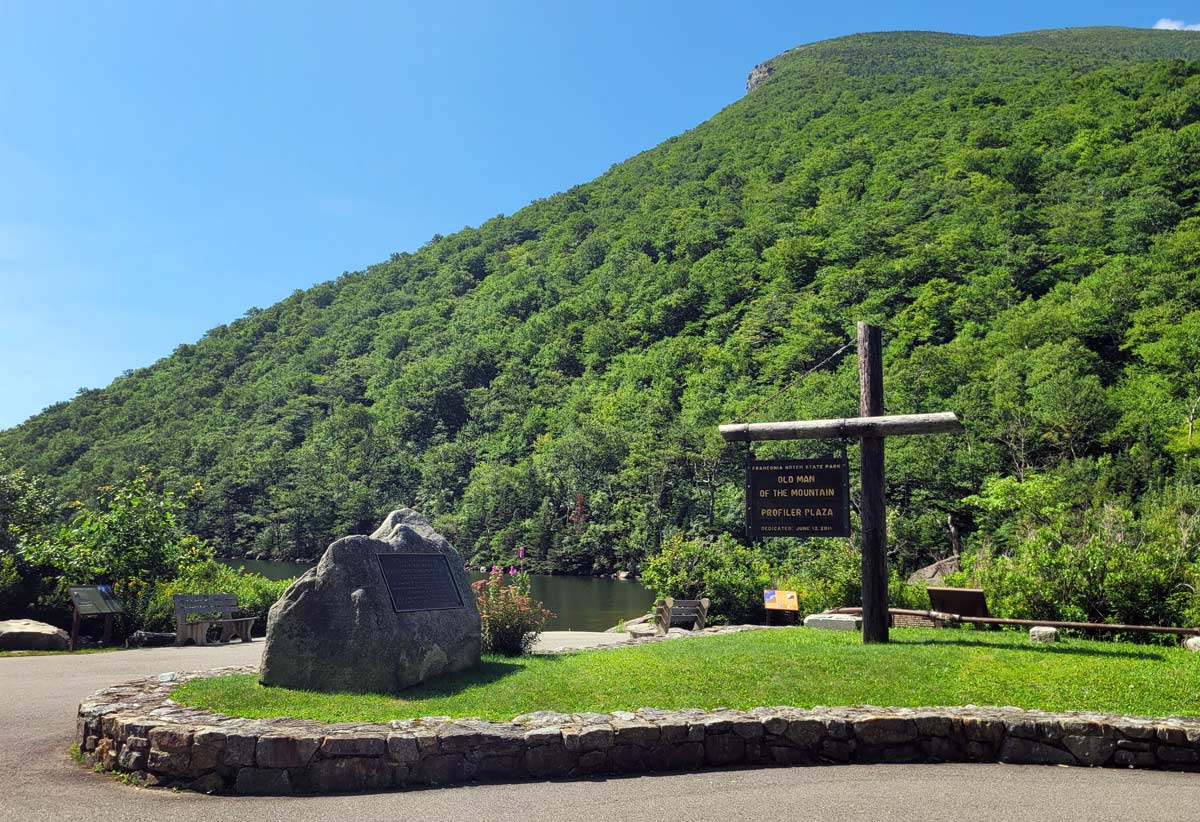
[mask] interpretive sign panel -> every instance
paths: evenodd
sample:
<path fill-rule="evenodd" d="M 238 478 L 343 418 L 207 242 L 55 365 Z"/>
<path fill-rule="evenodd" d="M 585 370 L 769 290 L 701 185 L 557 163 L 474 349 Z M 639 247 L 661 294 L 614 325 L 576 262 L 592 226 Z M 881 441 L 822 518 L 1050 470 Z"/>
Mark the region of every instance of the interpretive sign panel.
<path fill-rule="evenodd" d="M 752 461 L 748 462 L 746 483 L 748 532 L 752 540 L 770 537 L 842 537 L 850 535 L 849 501 L 849 471 L 847 459 L 835 458 Z"/>
<path fill-rule="evenodd" d="M 438 553 L 393 553 L 389 554 L 376 554 L 395 612 L 442 610 L 464 607 L 462 597 L 451 573 L 446 555 Z"/>
<path fill-rule="evenodd" d="M 69 594 L 78 614 L 85 616 L 124 613 L 124 607 L 114 596 L 112 586 L 107 585 L 83 586 L 69 587 Z"/>
<path fill-rule="evenodd" d="M 764 608 L 771 610 L 799 611 L 796 591 L 766 589 L 764 592 Z"/>

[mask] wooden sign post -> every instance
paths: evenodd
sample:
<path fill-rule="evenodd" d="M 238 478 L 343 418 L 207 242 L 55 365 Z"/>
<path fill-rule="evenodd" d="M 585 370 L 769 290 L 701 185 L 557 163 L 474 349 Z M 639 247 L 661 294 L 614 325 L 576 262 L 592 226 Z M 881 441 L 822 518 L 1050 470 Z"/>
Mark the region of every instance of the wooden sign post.
<path fill-rule="evenodd" d="M 881 336 L 878 328 L 860 321 L 857 325 L 858 364 L 860 383 L 860 417 L 846 419 L 722 425 L 719 432 L 727 442 L 749 442 L 762 440 L 835 439 L 858 438 L 860 442 L 860 470 L 862 486 L 860 504 L 862 560 L 862 596 L 863 642 L 884 644 L 888 639 L 884 438 L 888 436 L 958 433 L 964 429 L 953 412 L 884 416 Z"/>
<path fill-rule="evenodd" d="M 124 606 L 114 597 L 112 585 L 96 585 L 94 586 L 72 586 L 67 589 L 72 602 L 73 610 L 72 627 L 70 637 L 69 649 L 73 651 L 77 649 L 80 626 L 83 618 L 102 615 L 104 622 L 102 643 L 107 647 L 111 642 L 113 614 L 124 613 Z"/>

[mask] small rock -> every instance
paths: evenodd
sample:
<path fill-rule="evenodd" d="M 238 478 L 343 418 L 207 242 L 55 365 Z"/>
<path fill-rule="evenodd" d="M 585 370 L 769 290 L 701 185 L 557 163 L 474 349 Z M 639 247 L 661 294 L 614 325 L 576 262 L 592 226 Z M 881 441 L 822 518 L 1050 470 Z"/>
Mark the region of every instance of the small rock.
<path fill-rule="evenodd" d="M 862 631 L 862 620 L 860 616 L 845 614 L 810 614 L 804 618 L 804 626 L 808 628 L 845 631 Z"/>
<path fill-rule="evenodd" d="M 1058 632 L 1057 628 L 1045 626 L 1036 626 L 1029 629 L 1029 640 L 1034 643 L 1053 643 L 1058 641 Z"/>
<path fill-rule="evenodd" d="M 1200 652 L 1200 636 L 1190 636 L 1183 641 L 1182 646 L 1184 649 L 1194 652 Z"/>
<path fill-rule="evenodd" d="M 50 624 L 28 619 L 0 620 L 0 650 L 39 650 L 54 651 L 67 650 L 69 646 L 69 637 L 66 632 Z"/>

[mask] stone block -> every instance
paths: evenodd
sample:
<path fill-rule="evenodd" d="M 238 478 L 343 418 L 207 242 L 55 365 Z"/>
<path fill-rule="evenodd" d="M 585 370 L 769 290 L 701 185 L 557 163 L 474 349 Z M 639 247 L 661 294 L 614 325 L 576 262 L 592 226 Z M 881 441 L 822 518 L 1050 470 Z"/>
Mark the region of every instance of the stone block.
<path fill-rule="evenodd" d="M 147 769 L 148 757 L 146 752 L 132 750 L 126 745 L 121 751 L 117 759 L 117 766 L 126 771 L 138 771 Z"/>
<path fill-rule="evenodd" d="M 687 721 L 682 719 L 672 719 L 670 718 L 657 721 L 661 739 L 665 742 L 672 743 L 684 741 L 688 739 L 689 725 Z"/>
<path fill-rule="evenodd" d="M 810 748 L 816 747 L 826 734 L 826 725 L 820 720 L 813 717 L 790 720 L 784 735 L 788 741 L 799 747 Z"/>
<path fill-rule="evenodd" d="M 223 753 L 221 758 L 222 764 L 233 767 L 254 766 L 257 737 L 252 735 L 236 734 L 227 734 Z"/>
<path fill-rule="evenodd" d="M 948 717 L 940 716 L 920 716 L 913 719 L 920 737 L 945 737 L 950 736 L 953 730 L 954 724 Z"/>
<path fill-rule="evenodd" d="M 791 766 L 809 764 L 813 761 L 812 754 L 806 751 L 797 748 L 774 745 L 770 745 L 768 749 L 769 757 L 774 764 L 784 766 Z"/>
<path fill-rule="evenodd" d="M 1200 761 L 1200 754 L 1194 749 L 1160 745 L 1156 751 L 1157 757 L 1160 761 L 1174 765 L 1185 764 L 1193 764 Z"/>
<path fill-rule="evenodd" d="M 824 726 L 825 731 L 825 735 L 832 739 L 839 740 L 848 740 L 852 738 L 854 734 L 854 727 L 853 723 L 845 719 L 829 717 L 820 720 Z"/>
<path fill-rule="evenodd" d="M 1055 764 L 1072 765 L 1076 764 L 1075 758 L 1066 751 L 1043 743 L 1028 739 L 1016 737 L 1009 737 L 1004 741 L 997 758 L 1002 762 L 1014 764 Z"/>
<path fill-rule="evenodd" d="M 1063 743 L 1081 765 L 1092 766 L 1104 765 L 1113 754 L 1116 748 L 1116 743 L 1114 739 L 1097 736 L 1084 736 L 1068 735 L 1063 738 Z"/>
<path fill-rule="evenodd" d="M 453 784 L 466 781 L 471 776 L 471 770 L 465 757 L 458 752 L 448 754 L 438 754 L 422 759 L 417 768 L 417 775 L 420 780 L 432 784 Z"/>
<path fill-rule="evenodd" d="M 512 753 L 510 754 L 491 754 L 480 757 L 475 763 L 474 779 L 499 779 L 508 780 L 525 778 L 526 774 L 523 753 Z"/>
<path fill-rule="evenodd" d="M 181 776 L 190 775 L 192 771 L 189 752 L 170 752 L 151 749 L 148 756 L 146 768 L 153 772 L 171 776 Z"/>
<path fill-rule="evenodd" d="M 1161 725 L 1157 727 L 1157 737 L 1159 741 L 1169 745 L 1174 745 L 1181 746 L 1187 744 L 1187 734 L 1185 728 L 1169 725 Z"/>
<path fill-rule="evenodd" d="M 744 739 L 735 733 L 708 734 L 704 742 L 705 760 L 707 764 L 715 766 L 722 766 L 741 763 L 745 756 L 746 743 Z"/>
<path fill-rule="evenodd" d="M 320 755 L 325 758 L 344 757 L 383 757 L 387 752 L 387 739 L 382 735 L 356 736 L 326 736 L 320 746 Z"/>
<path fill-rule="evenodd" d="M 862 744 L 875 747 L 883 747 L 897 745 L 917 739 L 917 730 L 915 722 L 910 719 L 895 717 L 871 717 L 853 722 L 854 732 L 856 737 Z"/>
<path fill-rule="evenodd" d="M 803 619 L 804 627 L 824 630 L 853 631 L 862 632 L 862 620 L 861 616 L 846 614 L 810 614 Z"/>
<path fill-rule="evenodd" d="M 226 788 L 226 784 L 223 778 L 219 773 L 211 772 L 201 776 L 187 784 L 188 789 L 194 791 L 209 794 L 214 794 L 223 792 Z"/>
<path fill-rule="evenodd" d="M 994 743 L 1003 739 L 1006 734 L 1006 726 L 1002 720 L 985 717 L 975 717 L 970 716 L 962 718 L 961 725 L 963 734 L 967 739 L 979 742 Z"/>
<path fill-rule="evenodd" d="M 180 753 L 186 753 L 192 741 L 192 732 L 186 726 L 160 726 L 153 729 L 150 733 L 149 741 L 152 749 L 165 752 Z"/>
<path fill-rule="evenodd" d="M 820 745 L 820 758 L 827 761 L 845 763 L 850 762 L 854 756 L 856 748 L 855 743 L 851 740 L 845 740 L 825 739 Z"/>
<path fill-rule="evenodd" d="M 923 747 L 928 758 L 936 761 L 959 762 L 966 760 L 966 754 L 960 741 L 952 737 L 932 736 L 923 740 Z"/>
<path fill-rule="evenodd" d="M 192 766 L 196 771 L 210 770 L 217 767 L 221 760 L 225 747 L 226 740 L 225 733 L 208 729 L 203 729 L 195 733 L 191 750 Z"/>
<path fill-rule="evenodd" d="M 310 789 L 320 792 L 344 792 L 377 790 L 392 787 L 395 780 L 395 768 L 390 762 L 382 758 L 347 756 L 339 756 L 335 758 L 318 760 L 309 765 L 306 772 Z"/>
<path fill-rule="evenodd" d="M 614 730 L 608 726 L 586 726 L 582 728 L 562 728 L 562 738 L 567 749 L 579 753 L 606 749 L 612 746 L 615 736 Z"/>
<path fill-rule="evenodd" d="M 1035 626 L 1030 628 L 1029 633 L 1029 638 L 1032 643 L 1041 644 L 1054 643 L 1058 641 L 1059 636 L 1057 628 L 1046 626 Z"/>
<path fill-rule="evenodd" d="M 244 795 L 291 795 L 292 787 L 287 771 L 280 769 L 243 767 L 237 773 L 234 788 L 236 793 Z"/>
<path fill-rule="evenodd" d="M 568 774 L 576 767 L 577 755 L 569 750 L 560 742 L 556 744 L 544 744 L 528 748 L 525 753 L 524 760 L 527 773 L 532 777 L 538 778 L 564 776 Z"/>
<path fill-rule="evenodd" d="M 650 747 L 657 743 L 660 737 L 660 731 L 657 725 L 643 721 L 633 721 L 617 720 L 612 723 L 615 733 L 614 746 L 631 745 L 642 747 Z"/>
<path fill-rule="evenodd" d="M 644 770 L 645 760 L 645 749 L 636 745 L 615 745 L 607 751 L 613 773 L 637 773 Z"/>
<path fill-rule="evenodd" d="M 304 767 L 311 761 L 322 741 L 320 737 L 314 737 L 275 735 L 265 735 L 258 738 L 255 757 L 256 762 L 260 768 L 275 769 Z"/>
<path fill-rule="evenodd" d="M 756 739 L 761 739 L 765 733 L 762 722 L 754 717 L 743 716 L 731 718 L 729 729 L 742 738 L 747 740 Z"/>
<path fill-rule="evenodd" d="M 505 756 L 523 753 L 525 747 L 524 734 L 519 728 L 488 723 L 480 723 L 483 727 L 471 738 L 469 746 L 460 749 L 474 757 L 491 756 Z M 443 736 L 440 748 L 444 752 L 457 749 L 449 745 L 447 738 Z M 464 741 L 465 737 L 460 737 L 460 742 Z"/>
<path fill-rule="evenodd" d="M 394 762 L 405 765 L 417 763 L 420 757 L 419 746 L 415 737 L 399 734 L 392 734 L 387 737 L 386 743 L 389 755 Z"/>
<path fill-rule="evenodd" d="M 1125 750 L 1117 750 L 1112 759 L 1112 764 L 1120 767 L 1133 768 L 1153 768 L 1157 764 L 1153 753 Z"/>

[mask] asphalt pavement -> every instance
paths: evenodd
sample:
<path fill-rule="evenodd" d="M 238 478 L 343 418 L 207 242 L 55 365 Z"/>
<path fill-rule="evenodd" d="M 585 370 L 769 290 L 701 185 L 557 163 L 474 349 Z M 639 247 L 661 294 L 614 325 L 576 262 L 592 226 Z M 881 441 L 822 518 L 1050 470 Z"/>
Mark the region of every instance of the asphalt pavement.
<path fill-rule="evenodd" d="M 78 701 L 95 690 L 139 676 L 257 662 L 263 646 L 260 640 L 248 645 L 149 649 L 98 654 L 0 658 L 0 819 L 4 822 L 112 821 L 117 822 L 194 822 L 387 820 L 393 822 L 450 820 L 536 822 L 652 822 L 656 820 L 725 821 L 730 820 L 864 822 L 1009 822 L 1039 820 L 1094 822 L 1141 820 L 1164 822 L 1200 819 L 1200 775 L 1172 773 L 1039 766 L 979 765 L 911 765 L 806 767 L 484 785 L 360 795 L 283 798 L 205 796 L 188 792 L 134 788 L 75 764 L 68 755 Z"/>

